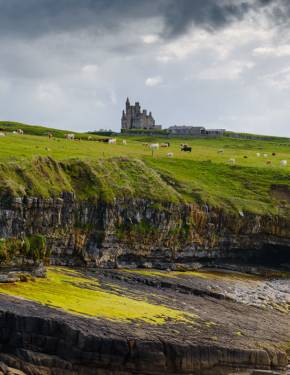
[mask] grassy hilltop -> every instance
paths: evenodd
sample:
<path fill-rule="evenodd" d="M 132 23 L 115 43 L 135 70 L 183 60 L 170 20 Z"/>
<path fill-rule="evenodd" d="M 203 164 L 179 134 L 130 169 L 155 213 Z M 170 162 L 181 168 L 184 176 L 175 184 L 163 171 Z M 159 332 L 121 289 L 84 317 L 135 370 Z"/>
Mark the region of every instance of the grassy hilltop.
<path fill-rule="evenodd" d="M 109 200 L 118 195 L 126 196 L 130 195 L 165 201 L 184 201 L 202 203 L 224 207 L 231 210 L 243 210 L 261 213 L 287 214 L 290 201 L 290 141 L 286 139 L 256 140 L 249 140 L 229 138 L 205 139 L 169 139 L 170 148 L 161 148 L 153 154 L 143 143 L 159 142 L 168 142 L 167 138 L 157 138 L 145 136 L 126 137 L 118 136 L 116 145 L 86 140 L 89 134 L 77 134 L 81 141 L 72 141 L 64 139 L 65 131 L 36 127 L 15 123 L 1 123 L 0 128 L 7 131 L 6 136 L 0 138 L 0 193 L 12 193 L 16 195 L 28 194 L 45 196 L 58 194 L 61 190 L 75 191 L 79 197 L 83 199 L 96 197 L 101 195 Z M 180 143 L 186 143 L 192 146 L 192 153 L 180 152 Z M 12 130 L 23 128 L 25 135 L 12 134 Z M 288 160 L 288 167 L 281 167 L 280 160 Z M 47 132 L 52 132 L 56 138 L 48 140 Z M 228 161 L 233 157 L 237 163 L 231 166 Z M 174 153 L 173 159 L 166 156 L 169 151 Z M 127 141 L 126 145 L 121 144 L 123 139 Z M 261 157 L 256 156 L 256 152 L 261 153 Z M 224 153 L 218 153 L 221 148 Z M 262 155 L 268 153 L 268 158 Z"/>

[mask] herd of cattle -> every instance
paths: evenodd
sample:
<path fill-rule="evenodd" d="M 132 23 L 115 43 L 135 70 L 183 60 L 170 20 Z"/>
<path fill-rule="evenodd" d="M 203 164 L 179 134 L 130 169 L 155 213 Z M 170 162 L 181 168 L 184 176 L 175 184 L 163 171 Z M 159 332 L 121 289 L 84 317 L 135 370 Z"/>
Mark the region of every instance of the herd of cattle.
<path fill-rule="evenodd" d="M 160 148 L 166 148 L 170 147 L 170 142 L 165 142 L 167 143 L 143 143 L 143 146 L 148 147 L 152 152 L 152 153 Z M 88 136 L 87 140 L 92 141 L 93 141 L 111 144 L 116 144 L 118 139 L 114 138 L 99 138 L 93 139 L 93 137 L 92 136 Z M 180 150 L 186 152 L 191 152 L 193 148 L 186 144 L 181 144 L 180 146 Z M 78 140 L 75 136 L 74 134 L 67 134 L 66 133 L 65 138 L 71 140 Z M 171 152 L 170 152 L 166 154 L 168 157 L 172 157 L 175 155 Z M 127 144 L 127 140 L 122 140 L 122 144 L 125 145 Z"/>
<path fill-rule="evenodd" d="M 259 152 L 257 152 L 256 155 L 257 158 L 263 157 L 268 159 L 266 162 L 267 165 L 271 165 L 272 164 L 272 160 L 269 160 L 269 154 L 268 153 L 264 153 L 262 154 Z M 228 161 L 229 164 L 234 165 L 236 164 L 236 159 L 234 158 L 230 158 Z M 280 163 L 280 165 L 284 167 L 288 165 L 288 161 L 286 160 L 281 160 Z M 220 154 L 224 153 L 224 151 L 225 150 L 221 149 L 217 151 Z M 274 152 L 272 152 L 271 156 L 274 157 L 275 157 L 278 155 Z M 244 159 L 248 159 L 248 156 L 246 155 L 243 156 Z"/>
<path fill-rule="evenodd" d="M 160 148 L 169 148 L 171 143 L 167 142 L 165 143 L 143 143 L 142 145 L 147 148 L 149 148 L 152 152 L 152 154 Z M 86 140 L 99 142 L 111 144 L 117 144 L 117 138 L 93 138 L 92 136 L 88 136 Z M 266 162 L 267 165 L 271 165 L 273 161 L 269 159 L 269 153 L 263 153 L 257 152 L 255 157 L 259 158 L 262 157 L 267 159 Z M 187 152 L 192 152 L 192 147 L 187 144 L 180 144 L 180 151 Z M 69 140 L 79 141 L 82 139 L 77 137 L 72 133 L 68 133 L 63 136 Z M 18 129 L 11 132 L 14 134 L 23 135 L 24 131 L 22 129 Z M 236 165 L 236 158 L 230 158 L 227 162 L 231 165 Z M 288 160 L 280 160 L 280 165 L 285 168 L 288 164 Z M 168 152 L 167 157 L 171 158 L 174 156 L 173 152 Z M 5 137 L 6 133 L 4 131 L 0 131 L 0 137 Z M 50 132 L 47 133 L 49 139 L 53 139 L 53 134 Z M 217 154 L 223 154 L 225 150 L 219 149 Z M 127 140 L 122 140 L 122 145 L 127 145 Z M 271 156 L 275 157 L 277 156 L 275 152 L 272 152 Z M 244 155 L 243 159 L 248 159 L 248 155 Z"/>
<path fill-rule="evenodd" d="M 143 143 L 142 145 L 147 148 L 149 148 L 152 152 L 152 156 L 154 152 L 160 148 L 166 148 L 170 147 L 170 142 L 165 142 L 167 143 Z M 93 139 L 90 135 L 88 138 L 89 141 L 95 140 L 94 141 L 106 143 L 111 144 L 116 144 L 118 139 L 114 138 L 101 138 Z M 180 151 L 187 152 L 192 152 L 192 147 L 187 144 L 180 144 Z M 66 133 L 65 138 L 73 140 L 76 140 L 74 134 L 67 134 Z M 264 153 L 263 155 L 260 153 L 256 153 L 256 157 L 260 157 L 263 156 L 264 158 L 268 158 L 270 154 Z M 234 165 L 236 164 L 236 159 L 231 157 L 228 161 L 229 164 Z M 281 160 L 280 165 L 284 167 L 288 165 L 288 161 L 286 160 Z M 174 157 L 174 156 L 173 152 L 168 152 L 166 156 L 170 158 Z M 272 161 L 267 159 L 266 164 L 271 166 L 272 162 Z M 218 152 L 220 154 L 224 153 L 224 149 L 219 149 Z M 127 140 L 122 140 L 122 144 L 125 145 L 127 144 Z M 275 158 L 276 154 L 274 151 L 271 155 Z M 244 155 L 244 159 L 248 159 L 248 155 Z"/>

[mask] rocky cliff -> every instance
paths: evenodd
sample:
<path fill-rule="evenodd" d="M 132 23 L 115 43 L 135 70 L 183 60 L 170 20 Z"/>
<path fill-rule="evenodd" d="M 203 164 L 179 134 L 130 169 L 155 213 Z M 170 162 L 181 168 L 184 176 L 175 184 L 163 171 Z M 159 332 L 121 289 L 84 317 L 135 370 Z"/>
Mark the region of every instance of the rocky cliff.
<path fill-rule="evenodd" d="M 59 198 L 16 197 L 0 208 L 0 237 L 5 240 L 17 239 L 22 241 L 33 236 L 42 236 L 46 244 L 46 252 L 41 255 L 53 265 L 96 265 L 100 267 L 130 266 L 157 267 L 162 268 L 193 267 L 196 261 L 204 261 L 221 260 L 225 262 L 249 260 L 253 262 L 267 260 L 269 255 L 278 254 L 276 260 L 282 263 L 289 263 L 290 237 L 290 218 L 282 216 L 227 212 L 222 209 L 212 208 L 207 205 L 199 206 L 195 204 L 160 202 L 147 199 L 133 199 L 119 198 L 109 202 L 99 199 L 94 202 L 77 199 L 73 193 L 62 193 Z M 24 251 L 13 249 L 12 253 L 2 258 L 2 264 L 23 264 L 32 262 Z"/>

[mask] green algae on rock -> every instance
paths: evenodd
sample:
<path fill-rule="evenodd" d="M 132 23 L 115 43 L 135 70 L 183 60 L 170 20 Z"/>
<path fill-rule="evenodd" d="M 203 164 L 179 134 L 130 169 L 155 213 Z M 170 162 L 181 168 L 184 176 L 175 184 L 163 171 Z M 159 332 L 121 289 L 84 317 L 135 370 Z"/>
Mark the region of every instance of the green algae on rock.
<path fill-rule="evenodd" d="M 128 297 L 118 295 L 103 289 L 96 278 L 84 276 L 81 272 L 63 268 L 49 268 L 47 272 L 47 278 L 23 283 L 17 283 L 0 285 L 0 293 L 29 300 L 49 306 L 62 309 L 67 312 L 79 315 L 123 321 L 139 320 L 152 324 L 163 324 L 169 319 L 187 322 L 193 321 L 194 315 L 186 313 L 186 314 L 179 310 L 169 308 L 165 306 L 153 304 Z"/>

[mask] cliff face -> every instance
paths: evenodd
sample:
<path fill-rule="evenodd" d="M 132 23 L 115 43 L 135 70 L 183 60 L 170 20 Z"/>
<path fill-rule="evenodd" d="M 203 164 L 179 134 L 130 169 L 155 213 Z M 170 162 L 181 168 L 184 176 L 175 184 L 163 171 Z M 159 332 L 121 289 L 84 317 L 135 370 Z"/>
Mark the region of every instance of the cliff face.
<path fill-rule="evenodd" d="M 241 260 L 257 256 L 262 252 L 279 250 L 280 255 L 286 254 L 290 247 L 290 219 L 282 216 L 258 215 L 243 213 L 235 214 L 205 206 L 201 207 L 194 204 L 174 203 L 158 203 L 145 199 L 115 199 L 110 204 L 101 199 L 93 203 L 79 200 L 71 193 L 64 193 L 58 198 L 50 199 L 28 197 L 16 198 L 0 207 L 0 237 L 5 239 L 12 238 L 24 239 L 26 236 L 41 235 L 46 239 L 47 255 L 51 264 L 70 265 L 86 264 L 107 267 L 127 265 L 165 268 L 190 267 L 198 260 L 222 259 L 226 261 L 237 257 Z M 28 261 L 24 255 L 16 252 L 10 259 L 10 264 L 22 264 Z"/>

